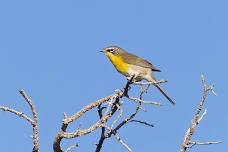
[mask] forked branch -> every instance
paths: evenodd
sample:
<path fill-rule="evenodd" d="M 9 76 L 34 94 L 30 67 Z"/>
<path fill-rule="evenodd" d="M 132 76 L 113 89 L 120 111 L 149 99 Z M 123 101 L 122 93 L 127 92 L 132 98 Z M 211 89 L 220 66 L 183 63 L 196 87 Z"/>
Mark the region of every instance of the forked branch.
<path fill-rule="evenodd" d="M 188 128 L 184 137 L 184 139 L 180 149 L 180 152 L 184 152 L 189 148 L 193 147 L 195 145 L 203 145 L 216 144 L 221 143 L 221 141 L 217 142 L 208 142 L 204 143 L 198 142 L 192 142 L 192 137 L 196 129 L 196 127 L 201 121 L 206 114 L 207 112 L 207 110 L 204 111 L 202 115 L 200 115 L 201 112 L 207 96 L 208 91 L 210 91 L 215 94 L 214 90 L 213 89 L 213 85 L 209 87 L 207 87 L 205 79 L 205 78 L 202 74 L 201 79 L 202 77 L 202 98 L 198 107 L 195 114 L 194 115 L 193 119 L 192 119 L 190 127 Z"/>
<path fill-rule="evenodd" d="M 112 95 L 103 98 L 93 102 L 83 108 L 78 112 L 71 116 L 67 117 L 65 113 L 63 120 L 61 128 L 57 135 L 56 136 L 53 144 L 53 148 L 55 152 L 64 152 L 61 148 L 61 142 L 65 137 L 65 139 L 74 138 L 88 134 L 94 131 L 99 128 L 101 128 L 101 135 L 98 143 L 96 146 L 96 152 L 98 152 L 101 150 L 104 140 L 114 135 L 117 140 L 124 146 L 129 148 L 119 137 L 117 134 L 117 130 L 121 128 L 121 127 L 129 122 L 137 122 L 149 126 L 149 123 L 142 121 L 137 120 L 131 121 L 135 116 L 141 108 L 141 104 L 146 104 L 147 102 L 143 101 L 142 99 L 142 95 L 148 88 L 148 87 L 143 91 L 140 92 L 139 98 L 131 97 L 129 96 L 128 92 L 132 83 L 134 76 L 129 80 L 128 80 L 125 86 L 124 87 L 123 91 L 117 91 Z M 117 111 L 119 109 L 121 109 L 121 105 L 120 101 L 123 97 L 127 97 L 128 99 L 136 101 L 137 105 L 138 105 L 135 112 L 128 118 L 127 118 L 119 124 L 114 128 L 113 129 L 114 126 L 121 116 L 121 114 L 117 116 L 117 117 L 112 124 L 110 128 L 106 123 Z M 80 118 L 82 116 L 88 111 L 94 108 L 98 107 L 99 118 L 100 118 L 96 123 L 85 129 L 78 128 L 73 132 L 68 132 L 67 129 L 68 125 L 73 122 Z M 151 104 L 160 105 L 159 103 L 155 102 L 148 102 L 148 103 Z M 104 107 L 101 106 L 105 103 L 109 105 Z M 106 109 L 103 115 L 102 110 Z M 140 85 L 145 85 L 143 84 L 137 84 Z"/>
<path fill-rule="evenodd" d="M 8 107 L 2 106 L 0 106 L 0 110 L 12 113 L 22 118 L 27 121 L 32 125 L 33 131 L 33 152 L 39 152 L 38 134 L 38 124 L 37 113 L 34 105 L 32 101 L 29 97 L 24 90 L 19 90 L 19 92 L 28 104 L 32 112 L 33 118 L 33 119 L 28 116 L 25 114 L 14 109 Z"/>

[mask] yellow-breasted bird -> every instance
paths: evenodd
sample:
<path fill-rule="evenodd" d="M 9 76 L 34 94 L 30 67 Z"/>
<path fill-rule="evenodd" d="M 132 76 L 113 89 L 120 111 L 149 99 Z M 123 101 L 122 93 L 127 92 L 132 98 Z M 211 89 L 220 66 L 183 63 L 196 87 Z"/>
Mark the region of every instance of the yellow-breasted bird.
<path fill-rule="evenodd" d="M 153 75 L 153 72 L 160 72 L 162 71 L 156 68 L 149 62 L 148 61 L 133 54 L 129 53 L 120 47 L 116 46 L 110 46 L 105 48 L 104 48 L 99 52 L 103 52 L 109 59 L 112 63 L 116 69 L 116 70 L 122 74 L 127 77 L 128 80 L 132 78 L 132 76 L 134 76 L 134 80 L 133 81 L 137 82 L 143 80 L 145 80 L 149 82 L 152 82 L 155 87 L 173 104 L 175 104 L 175 103 L 165 92 L 157 82 Z"/>

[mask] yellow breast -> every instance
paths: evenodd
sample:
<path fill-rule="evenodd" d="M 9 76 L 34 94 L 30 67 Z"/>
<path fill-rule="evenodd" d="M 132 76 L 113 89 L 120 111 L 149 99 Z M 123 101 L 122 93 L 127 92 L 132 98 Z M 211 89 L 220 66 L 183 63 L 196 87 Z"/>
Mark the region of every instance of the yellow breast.
<path fill-rule="evenodd" d="M 117 70 L 119 72 L 125 75 L 127 75 L 129 66 L 129 64 L 125 63 L 121 57 L 117 55 L 114 55 L 108 52 L 105 53 L 105 54 L 110 60 Z"/>

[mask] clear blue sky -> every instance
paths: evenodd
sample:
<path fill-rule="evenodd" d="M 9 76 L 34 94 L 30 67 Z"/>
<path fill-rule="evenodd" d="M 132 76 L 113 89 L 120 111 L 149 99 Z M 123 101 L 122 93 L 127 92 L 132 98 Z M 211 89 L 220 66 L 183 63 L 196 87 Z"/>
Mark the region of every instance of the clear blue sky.
<path fill-rule="evenodd" d="M 218 96 L 209 95 L 205 105 L 208 110 L 208 114 L 197 129 L 194 139 L 204 141 L 223 140 L 224 144 L 196 147 L 192 151 L 204 152 L 213 151 L 227 151 L 227 144 L 228 136 L 227 132 L 228 124 L 227 100 L 228 28 L 228 2 L 224 0 L 161 0 L 157 1 L 151 0 L 138 1 L 134 0 L 117 0 L 113 1 L 101 0 L 90 1 L 86 0 L 41 0 L 37 1 L 25 0 L 1 0 L 0 5 L 0 101 L 0 105 L 9 106 L 30 115 L 29 108 L 18 93 L 18 89 L 24 88 L 33 100 L 38 112 L 39 120 L 39 137 L 41 152 L 52 151 L 52 145 L 54 137 L 58 131 L 62 120 L 63 112 L 67 112 L 70 115 L 89 103 L 112 93 L 115 89 L 122 88 L 125 82 L 124 77 L 118 74 L 102 53 L 97 53 L 101 48 L 113 44 L 118 45 L 133 53 L 145 58 L 161 69 L 162 73 L 156 73 L 157 79 L 168 79 L 169 83 L 163 85 L 176 102 L 176 106 L 171 106 L 157 90 L 151 87 L 144 99 L 161 101 L 165 105 L 161 108 L 150 106 L 145 106 L 148 112 L 139 114 L 138 119 L 151 122 L 157 127 L 153 128 L 131 124 L 121 130 L 120 135 L 135 152 L 153 151 L 160 152 L 168 151 L 172 152 L 178 151 L 184 135 L 201 97 L 201 81 L 200 76 L 203 72 L 206 76 L 207 82 L 215 84 Z M 32 142 L 31 138 L 32 132 L 31 126 L 23 120 L 9 113 L 0 112 L 0 143 L 1 151 L 32 151 Z M 94 151 L 99 133 L 99 130 L 92 135 L 72 140 L 63 141 L 65 147 L 75 142 L 79 143 L 78 151 L 89 152 Z M 103 152 L 126 151 L 114 138 L 105 142 Z M 96 121 L 97 115 L 95 110 L 79 121 L 85 127 Z M 126 101 L 125 111 L 132 112 L 134 105 Z M 78 127 L 75 123 L 71 128 Z"/>

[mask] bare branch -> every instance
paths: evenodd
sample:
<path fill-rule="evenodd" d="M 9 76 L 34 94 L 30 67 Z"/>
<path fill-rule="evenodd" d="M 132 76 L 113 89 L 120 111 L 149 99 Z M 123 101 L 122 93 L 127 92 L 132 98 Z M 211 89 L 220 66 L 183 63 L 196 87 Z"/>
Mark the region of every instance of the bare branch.
<path fill-rule="evenodd" d="M 74 132 L 64 132 L 62 135 L 62 137 L 67 138 L 73 138 L 88 134 L 92 132 L 98 128 L 101 127 L 102 123 L 103 124 L 116 112 L 117 108 L 116 103 L 119 102 L 119 97 L 117 97 L 114 104 L 113 105 L 111 110 L 98 121 L 98 122 L 91 126 L 87 129 L 82 129 L 84 130 L 78 129 Z"/>
<path fill-rule="evenodd" d="M 140 103 L 136 108 L 135 112 L 129 116 L 129 117 L 125 119 L 118 125 L 113 129 L 112 128 L 112 132 L 109 133 L 108 136 L 111 136 L 112 133 L 115 133 L 122 127 L 134 118 L 139 111 L 140 109 Z"/>
<path fill-rule="evenodd" d="M 117 108 L 114 103 L 112 109 L 112 110 L 101 118 L 99 121 L 87 129 L 82 129 L 84 130 L 78 129 L 74 132 L 66 132 L 66 130 L 69 124 L 70 123 L 76 120 L 82 116 L 83 114 L 97 106 L 108 101 L 112 98 L 115 98 L 115 103 L 120 101 L 119 100 L 119 99 L 123 94 L 122 92 L 118 92 L 113 95 L 100 99 L 86 106 L 72 116 L 64 119 L 62 125 L 61 129 L 55 138 L 53 146 L 54 151 L 57 152 L 62 152 L 60 145 L 62 139 L 65 138 L 69 139 L 70 138 L 74 138 L 80 136 L 85 135 L 92 132 L 98 128 L 102 126 L 100 125 L 104 123 L 116 112 Z"/>
<path fill-rule="evenodd" d="M 136 120 L 132 120 L 129 122 L 135 122 L 140 123 L 147 126 L 152 127 L 154 127 L 154 125 L 146 122 L 144 121 Z"/>
<path fill-rule="evenodd" d="M 142 85 L 140 85 L 139 98 L 140 99 L 142 99 L 144 93 L 147 93 L 148 89 L 149 89 L 150 85 L 146 85 L 146 87 L 145 87 Z"/>
<path fill-rule="evenodd" d="M 119 140 L 119 143 L 123 145 L 128 151 L 129 152 L 133 152 L 129 146 L 120 138 L 118 134 L 115 134 L 115 137 L 118 142 Z"/>
<path fill-rule="evenodd" d="M 56 136 L 53 144 L 53 148 L 55 152 L 62 152 L 60 144 L 63 138 L 67 138 L 66 139 L 78 137 L 92 132 L 98 128 L 102 127 L 103 124 L 108 121 L 109 118 L 115 113 L 118 108 L 119 99 L 128 94 L 129 87 L 134 77 L 134 75 L 126 84 L 124 88 L 124 91 L 119 91 L 114 94 L 95 101 L 81 109 L 81 110 L 70 117 L 64 118 L 63 121 L 61 128 L 59 132 Z M 69 124 L 79 118 L 88 111 L 102 104 L 111 100 L 114 99 L 115 99 L 111 105 L 111 110 L 107 110 L 107 112 L 98 122 L 91 126 L 87 129 L 82 129 L 84 130 L 78 129 L 74 132 L 66 132 L 66 130 Z"/>
<path fill-rule="evenodd" d="M 73 150 L 71 149 L 74 149 L 78 147 L 78 144 L 77 143 L 67 148 L 65 152 L 69 152 Z"/>
<path fill-rule="evenodd" d="M 9 112 L 14 114 L 26 120 L 32 125 L 33 125 L 33 120 L 25 114 L 22 112 L 17 111 L 8 107 L 0 106 L 0 110 Z"/>
<path fill-rule="evenodd" d="M 123 110 L 121 106 L 118 106 L 118 108 L 120 112 L 118 116 L 116 118 L 111 125 L 111 130 L 114 126 L 119 120 L 122 116 L 123 114 Z"/>
<path fill-rule="evenodd" d="M 36 110 L 34 105 L 32 101 L 29 97 L 24 90 L 19 90 L 20 94 L 22 95 L 25 100 L 29 105 L 32 112 L 33 118 L 33 125 L 32 123 L 33 131 L 33 142 L 34 146 L 33 148 L 33 152 L 38 152 L 39 150 L 38 135 L 38 119 Z"/>
<path fill-rule="evenodd" d="M 217 141 L 213 142 L 215 141 L 201 142 L 195 141 L 191 141 L 189 142 L 190 146 L 189 144 L 188 148 L 191 148 L 196 145 L 205 145 L 218 144 L 222 143 L 224 141 Z"/>
<path fill-rule="evenodd" d="M 210 85 L 207 89 L 207 91 L 211 91 L 216 97 L 217 95 L 217 94 L 214 90 L 214 85 Z"/>
<path fill-rule="evenodd" d="M 195 114 L 194 115 L 194 116 L 191 122 L 191 125 L 186 132 L 183 142 L 180 149 L 180 152 L 184 152 L 188 149 L 187 148 L 191 147 L 192 143 L 191 140 L 196 128 L 196 127 L 202 119 L 206 114 L 207 111 L 205 110 L 203 114 L 202 114 L 200 118 L 200 114 L 201 112 L 206 99 L 207 93 L 208 91 L 212 91 L 213 93 L 213 90 L 214 86 L 212 85 L 211 87 L 207 88 L 206 82 L 204 77 L 203 75 L 201 76 L 202 80 L 202 93 L 203 91 L 202 96 L 202 98 Z"/>
<path fill-rule="evenodd" d="M 147 92 L 148 88 L 149 88 L 150 84 L 155 84 L 151 82 L 145 82 L 147 83 L 141 82 L 133 82 L 133 84 L 140 85 L 140 89 L 139 98 L 129 96 L 128 94 L 125 94 L 126 97 L 132 101 L 138 102 L 142 104 L 149 104 L 158 106 L 162 106 L 162 104 L 158 102 L 152 101 L 146 101 L 142 100 L 142 97 L 143 93 Z M 158 83 L 164 83 L 168 81 L 166 80 L 162 80 L 160 81 L 156 82 Z M 145 89 L 142 88 L 143 85 L 147 85 Z"/>
<path fill-rule="evenodd" d="M 116 94 L 105 97 L 93 102 L 82 109 L 78 112 L 76 113 L 72 116 L 65 119 L 64 118 L 64 122 L 62 123 L 67 124 L 68 124 L 76 120 L 82 116 L 83 114 L 97 106 L 108 101 L 113 97 L 118 96 L 120 96 L 120 92 L 117 92 Z"/>
<path fill-rule="evenodd" d="M 203 118 L 207 113 L 207 109 L 205 109 L 203 113 L 199 118 L 197 122 L 197 124 L 199 124 Z"/>
<path fill-rule="evenodd" d="M 152 101 L 145 101 L 139 98 L 132 97 L 128 96 L 127 98 L 133 101 L 142 103 L 143 104 L 149 104 L 158 106 L 162 106 L 162 104 L 158 102 Z"/>
<path fill-rule="evenodd" d="M 68 138 L 73 138 L 85 135 L 90 133 L 94 131 L 99 128 L 101 128 L 102 129 L 100 138 L 98 143 L 96 147 L 96 152 L 99 152 L 105 139 L 111 137 L 111 134 L 116 135 L 118 129 L 119 129 L 127 123 L 134 118 L 138 111 L 142 109 L 141 104 L 151 104 L 160 105 L 160 103 L 155 102 L 143 101 L 142 98 L 142 94 L 146 92 L 149 87 L 149 84 L 144 90 L 140 90 L 140 93 L 139 98 L 131 97 L 129 97 L 128 92 L 130 88 L 130 84 L 132 84 L 132 81 L 134 77 L 133 75 L 130 80 L 128 80 L 125 86 L 123 91 L 117 91 L 112 95 L 106 97 L 93 102 L 90 104 L 86 106 L 72 116 L 67 116 L 65 113 L 61 128 L 57 135 L 56 136 L 54 141 L 53 148 L 55 152 L 62 152 L 61 147 L 60 145 L 63 138 L 70 139 Z M 98 111 L 100 119 L 96 123 L 85 129 L 78 128 L 73 132 L 67 132 L 66 130 L 69 124 L 75 121 L 83 115 L 88 111 L 94 108 L 94 107 L 98 107 Z M 126 119 L 123 121 L 113 129 L 114 125 L 115 125 L 122 115 L 123 111 L 121 109 L 122 104 L 120 103 L 120 99 L 124 97 L 127 97 L 128 99 L 136 101 L 138 105 L 135 112 Z M 107 133 L 107 135 L 105 135 L 106 130 L 104 126 L 106 123 L 114 114 L 118 109 L 120 109 L 120 113 L 109 128 L 113 131 Z M 101 109 L 101 105 L 104 103 L 108 103 L 108 105 L 106 108 L 106 112 L 102 113 L 103 107 Z M 146 125 L 151 125 L 142 121 L 138 121 Z M 167 82 L 165 81 L 161 81 L 160 83 Z"/>
<path fill-rule="evenodd" d="M 110 132 L 115 136 L 116 140 L 128 150 L 128 152 L 133 152 L 129 146 L 124 142 L 123 141 L 119 136 L 117 133 L 118 132 L 113 132 L 113 130 L 109 127 L 105 125 L 104 126 L 105 128 L 109 130 L 109 132 Z"/>
<path fill-rule="evenodd" d="M 159 81 L 155 82 L 157 83 L 151 82 L 135 82 L 132 84 L 137 85 L 151 85 L 165 83 L 169 81 L 165 80 L 161 80 Z"/>
<path fill-rule="evenodd" d="M 12 113 L 22 118 L 31 124 L 33 129 L 33 137 L 32 135 L 33 141 L 33 152 L 39 152 L 38 134 L 38 128 L 37 113 L 34 105 L 33 104 L 32 100 L 29 97 L 25 92 L 24 90 L 19 90 L 20 93 L 28 104 L 32 112 L 33 118 L 33 119 L 31 118 L 25 114 L 16 110 L 9 108 L 8 107 L 0 106 L 0 110 Z"/>

